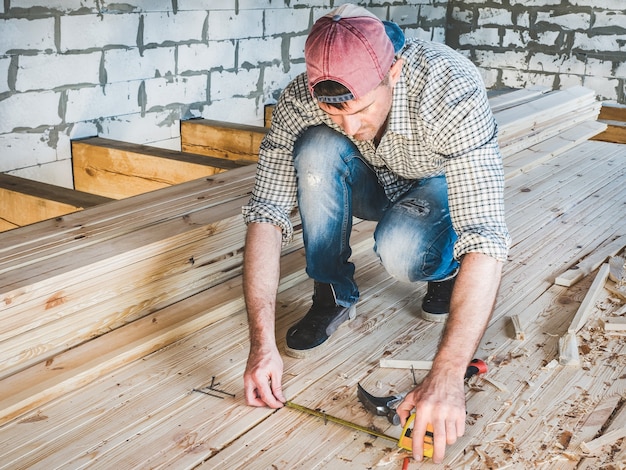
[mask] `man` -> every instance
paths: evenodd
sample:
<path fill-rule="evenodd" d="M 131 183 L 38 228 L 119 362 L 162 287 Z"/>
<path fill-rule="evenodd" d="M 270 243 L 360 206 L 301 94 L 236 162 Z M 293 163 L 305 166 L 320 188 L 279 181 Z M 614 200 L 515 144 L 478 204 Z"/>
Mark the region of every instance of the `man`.
<path fill-rule="evenodd" d="M 274 334 L 275 308 L 281 246 L 290 241 L 293 229 L 288 215 L 296 205 L 301 214 L 308 275 L 314 280 L 313 303 L 307 314 L 287 331 L 285 353 L 295 357 L 307 357 L 328 346 L 333 332 L 343 323 L 353 318 L 359 294 L 350 257 L 349 238 L 353 216 L 378 222 L 374 235 L 376 252 L 387 271 L 402 282 L 428 281 L 427 293 L 421 305 L 423 319 L 447 322 L 430 372 L 397 409 L 404 423 L 414 408 L 416 413 L 413 435 L 413 455 L 421 460 L 425 431 L 429 422 L 434 428 L 434 462 L 442 461 L 446 447 L 464 433 L 465 413 L 464 374 L 490 319 L 510 241 L 504 218 L 502 162 L 497 143 L 497 130 L 480 76 L 469 61 L 444 45 L 414 39 L 406 41 L 398 25 L 381 21 L 365 9 L 347 3 L 316 21 L 305 44 L 306 73 L 293 80 L 284 90 L 274 110 L 271 128 L 261 147 L 255 185 L 249 204 L 242 209 L 248 227 L 244 261 L 244 293 L 248 312 L 251 347 L 243 382 L 248 405 L 280 408 L 285 401 L 281 386 L 283 365 Z"/>

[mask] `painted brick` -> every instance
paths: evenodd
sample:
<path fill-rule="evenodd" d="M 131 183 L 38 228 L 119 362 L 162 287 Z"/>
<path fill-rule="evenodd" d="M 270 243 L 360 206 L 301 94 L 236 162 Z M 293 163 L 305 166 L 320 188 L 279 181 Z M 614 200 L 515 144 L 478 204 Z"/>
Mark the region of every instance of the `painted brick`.
<path fill-rule="evenodd" d="M 557 14 L 545 12 L 537 12 L 536 24 L 545 24 L 556 25 L 566 30 L 587 30 L 590 26 L 591 22 L 591 18 L 589 14 L 585 13 Z"/>
<path fill-rule="evenodd" d="M 7 80 L 9 68 L 11 62 L 11 58 L 0 58 L 0 94 L 5 92 L 10 91 L 9 85 Z"/>
<path fill-rule="evenodd" d="M 53 89 L 60 87 L 81 84 L 98 84 L 101 52 L 72 55 L 52 54 L 30 56 L 22 55 L 19 60 L 16 83 L 15 87 L 17 91 Z"/>
<path fill-rule="evenodd" d="M 471 24 L 473 20 L 474 16 L 474 10 L 461 8 L 455 6 L 452 10 L 451 18 L 462 23 Z"/>
<path fill-rule="evenodd" d="M 102 9 L 108 12 L 128 13 L 131 12 L 153 12 L 158 11 L 163 12 L 172 11 L 172 0 L 126 0 L 123 2 L 108 2 Z"/>
<path fill-rule="evenodd" d="M 5 172 L 16 169 L 21 168 L 49 163 L 56 160 L 57 156 L 55 148 L 49 143 L 49 135 L 50 129 L 46 129 L 43 133 L 34 133 L 26 132 L 22 133 L 0 134 L 0 146 L 3 150 L 0 160 L 0 172 Z"/>
<path fill-rule="evenodd" d="M 619 28 L 626 29 L 626 14 L 623 12 L 604 12 L 600 11 L 595 13 L 595 18 L 592 27 L 595 28 Z"/>
<path fill-rule="evenodd" d="M 477 50 L 475 53 L 475 61 L 478 66 L 489 68 L 507 68 L 524 69 L 526 66 L 526 53 L 518 51 L 511 51 L 497 52 L 485 50 Z"/>
<path fill-rule="evenodd" d="M 241 70 L 237 73 L 231 72 L 217 72 L 211 73 L 210 86 L 210 98 L 211 102 L 224 99 L 235 96 L 240 97 L 250 97 L 259 91 L 258 86 L 260 70 L 256 69 L 250 70 Z"/>
<path fill-rule="evenodd" d="M 137 48 L 129 49 L 112 49 L 104 51 L 104 65 L 107 79 L 107 83 L 111 83 L 125 81 L 140 80 L 162 76 L 173 75 L 176 70 L 175 47 L 160 47 L 155 49 L 145 49 L 141 55 Z"/>
<path fill-rule="evenodd" d="M 585 61 L 581 60 L 574 56 L 569 57 L 539 53 L 535 53 L 530 59 L 528 65 L 528 70 L 538 72 L 556 73 L 577 74 L 583 75 L 585 72 L 586 65 Z"/>
<path fill-rule="evenodd" d="M 214 40 L 237 39 L 263 36 L 263 10 L 258 10 L 240 11 L 238 15 L 234 11 L 211 11 L 209 14 L 209 19 L 208 36 L 209 40 Z"/>
<path fill-rule="evenodd" d="M 503 8 L 478 8 L 477 26 L 492 25 L 501 25 L 508 26 L 512 25 L 512 19 L 511 12 Z"/>
<path fill-rule="evenodd" d="M 517 15 L 513 14 L 512 16 L 513 24 L 519 26 L 517 27 L 529 28 L 530 26 L 530 16 L 529 12 L 525 11 Z"/>
<path fill-rule="evenodd" d="M 295 60 L 304 60 L 304 48 L 307 35 L 300 35 L 298 36 L 290 38 L 289 47 L 289 56 L 291 63 Z"/>
<path fill-rule="evenodd" d="M 70 50 L 79 50 L 91 48 L 101 48 L 105 45 L 110 46 L 136 46 L 140 14 L 109 14 L 101 15 L 91 14 L 89 15 L 78 15 L 64 16 L 60 18 L 61 37 L 60 49 L 64 52 Z"/>
<path fill-rule="evenodd" d="M 502 38 L 501 43 L 502 47 L 509 47 L 516 46 L 525 47 L 531 40 L 530 36 L 529 31 L 522 29 L 513 30 L 511 29 L 506 29 Z"/>
<path fill-rule="evenodd" d="M 591 75 L 598 77 L 603 77 L 607 78 L 611 77 L 620 78 L 624 78 L 626 75 L 615 74 L 613 67 L 613 63 L 610 59 L 604 60 L 593 58 L 588 58 L 586 61 L 586 74 Z"/>
<path fill-rule="evenodd" d="M 626 62 L 621 62 L 616 68 L 614 72 L 614 76 L 617 77 L 626 77 Z"/>
<path fill-rule="evenodd" d="M 0 20 L 0 54 L 3 55 L 10 51 L 24 51 L 28 50 L 51 51 L 56 49 L 54 41 L 54 18 L 45 18 L 32 20 L 22 19 L 10 19 Z"/>
<path fill-rule="evenodd" d="M 442 43 L 445 43 L 445 38 L 446 32 L 445 27 L 439 27 L 432 30 L 431 41 Z"/>
<path fill-rule="evenodd" d="M 140 108 L 138 94 L 140 82 L 121 82 L 109 84 L 105 87 L 98 86 L 94 87 L 89 87 L 67 91 L 67 100 L 65 112 L 65 122 L 72 123 L 89 120 L 96 120 L 102 118 L 113 116 L 122 116 L 128 114 L 139 112 Z"/>
<path fill-rule="evenodd" d="M 282 39 L 280 38 L 266 40 L 262 39 L 243 39 L 239 41 L 239 65 L 247 64 L 251 64 L 255 66 L 262 62 L 266 63 L 274 61 L 279 61 L 282 59 L 281 54 L 281 49 Z"/>
<path fill-rule="evenodd" d="M 177 69 L 179 74 L 183 74 L 191 71 L 206 71 L 219 68 L 230 69 L 234 69 L 235 65 L 235 58 L 236 44 L 231 41 L 211 41 L 208 45 L 199 43 L 197 44 L 184 45 L 178 46 L 178 60 Z"/>
<path fill-rule="evenodd" d="M 86 2 L 83 0 L 52 0 L 48 1 L 42 0 L 23 0 L 15 1 L 11 1 L 11 8 L 29 9 L 38 7 L 53 12 L 61 11 L 62 12 L 72 12 L 81 9 L 90 8 L 94 11 L 97 11 L 96 2 Z"/>
<path fill-rule="evenodd" d="M 233 97 L 215 101 L 203 112 L 203 118 L 250 125 L 263 126 L 264 120 L 264 110 L 262 104 L 257 104 L 256 100 L 251 100 L 247 98 L 239 97 Z"/>
<path fill-rule="evenodd" d="M 478 70 L 481 77 L 486 88 L 489 89 L 493 88 L 497 86 L 498 78 L 498 74 L 499 74 L 497 69 L 489 69 L 479 68 Z"/>
<path fill-rule="evenodd" d="M 283 67 L 275 66 L 265 67 L 263 71 L 263 96 L 267 99 L 277 100 L 280 93 L 287 85 L 294 78 L 305 71 L 305 64 L 300 64 L 302 65 L 292 67 L 287 74 L 282 68 Z"/>
<path fill-rule="evenodd" d="M 554 46 L 558 38 L 561 33 L 558 31 L 544 31 L 537 34 L 537 43 L 548 46 Z"/>
<path fill-rule="evenodd" d="M 595 9 L 599 8 L 609 10 L 613 10 L 620 13 L 623 12 L 624 6 L 624 0 L 602 0 L 602 2 L 598 2 L 598 0 L 568 0 L 572 6 L 581 6 L 592 7 Z"/>
<path fill-rule="evenodd" d="M 10 174 L 24 178 L 73 189 L 72 170 L 71 158 L 55 161 L 44 165 L 25 168 L 10 172 Z"/>
<path fill-rule="evenodd" d="M 58 112 L 60 95 L 51 91 L 38 92 L 20 93 L 14 94 L 5 99 L 0 101 L 0 134 L 12 131 L 17 128 L 36 128 L 40 126 L 58 125 L 62 123 Z"/>
<path fill-rule="evenodd" d="M 586 76 L 583 81 L 583 85 L 595 91 L 598 97 L 603 100 L 616 100 L 618 97 L 618 91 L 620 87 L 620 81 L 616 79 L 612 79 L 608 80 L 602 77 L 590 76 Z"/>
<path fill-rule="evenodd" d="M 563 2 L 560 0 L 510 0 L 510 5 L 513 6 L 521 5 L 527 8 L 538 7 L 543 7 L 555 5 L 559 5 Z"/>
<path fill-rule="evenodd" d="M 239 9 L 243 10 L 264 9 L 290 8 L 289 2 L 278 2 L 274 0 L 238 0 Z M 213 5 L 211 3 L 211 9 L 213 9 Z M 229 9 L 233 9 L 232 5 Z"/>
<path fill-rule="evenodd" d="M 153 44 L 161 44 L 165 42 L 199 41 L 203 39 L 202 35 L 207 13 L 194 11 L 184 11 L 176 14 L 168 13 L 147 13 L 144 17 L 144 24 L 143 39 L 144 45 Z"/>
<path fill-rule="evenodd" d="M 299 9 L 295 10 L 289 9 L 271 9 L 265 11 L 265 27 L 264 36 L 270 36 L 280 34 L 296 32 L 294 33 L 308 32 L 309 28 L 310 14 L 307 9 Z"/>
<path fill-rule="evenodd" d="M 590 36 L 582 33 L 577 33 L 574 37 L 574 42 L 572 47 L 574 50 L 579 49 L 586 51 L 607 51 L 613 53 L 618 51 L 622 52 L 626 50 L 624 43 L 624 36 L 622 35 Z"/>
<path fill-rule="evenodd" d="M 394 6 L 389 9 L 389 20 L 394 22 L 401 26 L 408 25 L 414 25 L 418 23 L 418 19 L 421 15 L 420 13 L 420 9 L 412 5 L 406 5 L 402 6 Z M 382 19 L 386 19 L 388 18 L 383 17 Z"/>
<path fill-rule="evenodd" d="M 100 124 L 99 136 L 127 142 L 139 144 L 147 144 L 153 142 L 168 141 L 180 137 L 180 112 L 171 110 L 149 112 L 144 115 L 137 113 L 124 116 L 104 119 Z"/>
<path fill-rule="evenodd" d="M 172 79 L 160 78 L 151 79 L 145 81 L 145 90 L 147 98 L 146 109 L 149 111 L 156 106 L 167 106 L 176 103 L 181 104 L 190 103 L 207 102 L 207 74 L 199 75 L 184 77 L 177 77 Z"/>
<path fill-rule="evenodd" d="M 440 6 L 424 5 L 419 7 L 419 17 L 427 22 L 433 22 L 445 24 L 447 9 L 445 6 Z"/>
<path fill-rule="evenodd" d="M 234 10 L 238 1 L 234 0 L 178 0 L 178 6 L 179 10 L 196 10 L 200 11 L 207 10 L 213 11 L 214 10 Z M 246 7 L 244 8 L 239 0 L 239 9 L 249 9 Z M 253 0 L 254 4 L 255 0 Z"/>
<path fill-rule="evenodd" d="M 560 89 L 565 89 L 577 86 L 582 86 L 584 77 L 579 75 L 560 74 L 559 79 Z"/>
<path fill-rule="evenodd" d="M 459 45 L 479 45 L 496 46 L 500 44 L 500 39 L 498 29 L 494 28 L 481 28 L 476 30 L 469 33 L 464 33 L 459 36 Z"/>

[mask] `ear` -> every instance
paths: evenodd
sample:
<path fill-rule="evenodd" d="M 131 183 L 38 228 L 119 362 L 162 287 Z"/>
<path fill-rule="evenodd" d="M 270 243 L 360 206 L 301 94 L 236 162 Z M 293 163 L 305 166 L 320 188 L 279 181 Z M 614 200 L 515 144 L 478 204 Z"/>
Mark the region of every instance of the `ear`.
<path fill-rule="evenodd" d="M 400 58 L 393 63 L 389 71 L 389 78 L 391 87 L 393 88 L 399 79 L 400 77 L 404 61 L 404 60 Z"/>

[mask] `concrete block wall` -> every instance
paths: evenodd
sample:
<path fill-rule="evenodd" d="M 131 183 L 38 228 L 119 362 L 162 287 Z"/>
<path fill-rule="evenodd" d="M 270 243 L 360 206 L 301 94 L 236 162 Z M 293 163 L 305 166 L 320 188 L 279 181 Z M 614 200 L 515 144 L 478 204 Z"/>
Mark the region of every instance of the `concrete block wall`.
<path fill-rule="evenodd" d="M 578 85 L 583 85 L 596 91 L 598 99 L 614 104 L 626 104 L 626 0 L 449 0 L 448 5 L 446 44 L 463 52 L 480 68 L 488 88 L 520 88 L 532 85 L 543 85 L 558 89 Z"/>
<path fill-rule="evenodd" d="M 94 135 L 131 142 L 180 150 L 179 123 L 181 119 L 200 117 L 262 126 L 265 104 L 274 102 L 284 86 L 304 69 L 303 50 L 306 35 L 313 21 L 333 7 L 345 2 L 329 0 L 131 0 L 123 2 L 109 2 L 105 0 L 4 0 L 0 5 L 0 171 L 72 188 L 70 140 Z M 397 21 L 408 35 L 444 42 L 447 1 L 427 0 L 357 2 L 367 6 L 381 18 Z"/>

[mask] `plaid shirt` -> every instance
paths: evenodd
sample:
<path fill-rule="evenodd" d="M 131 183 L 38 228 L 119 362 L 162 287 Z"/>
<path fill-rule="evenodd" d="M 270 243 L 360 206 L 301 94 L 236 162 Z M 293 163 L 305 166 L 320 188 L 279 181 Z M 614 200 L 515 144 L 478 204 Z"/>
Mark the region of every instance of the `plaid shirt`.
<path fill-rule="evenodd" d="M 395 201 L 410 188 L 415 180 L 446 174 L 450 214 L 458 239 L 453 250 L 457 259 L 467 252 L 480 252 L 502 261 L 507 257 L 510 239 L 505 222 L 503 192 L 504 184 L 502 160 L 497 141 L 497 126 L 488 102 L 483 82 L 474 65 L 466 58 L 445 45 L 408 38 L 405 48 L 397 55 L 405 61 L 400 79 L 394 88 L 393 99 L 387 130 L 377 148 L 372 141 L 353 141 L 367 161 L 371 164 L 391 201 Z M 294 143 L 307 127 L 323 124 L 344 133 L 317 105 L 308 88 L 306 75 L 302 74 L 294 79 L 284 90 L 274 110 L 271 127 L 261 145 L 255 184 L 250 201 L 243 209 L 244 222 L 265 222 L 281 226 L 285 245 L 291 240 L 294 231 L 289 216 L 297 203 L 297 186 L 292 154 Z"/>

